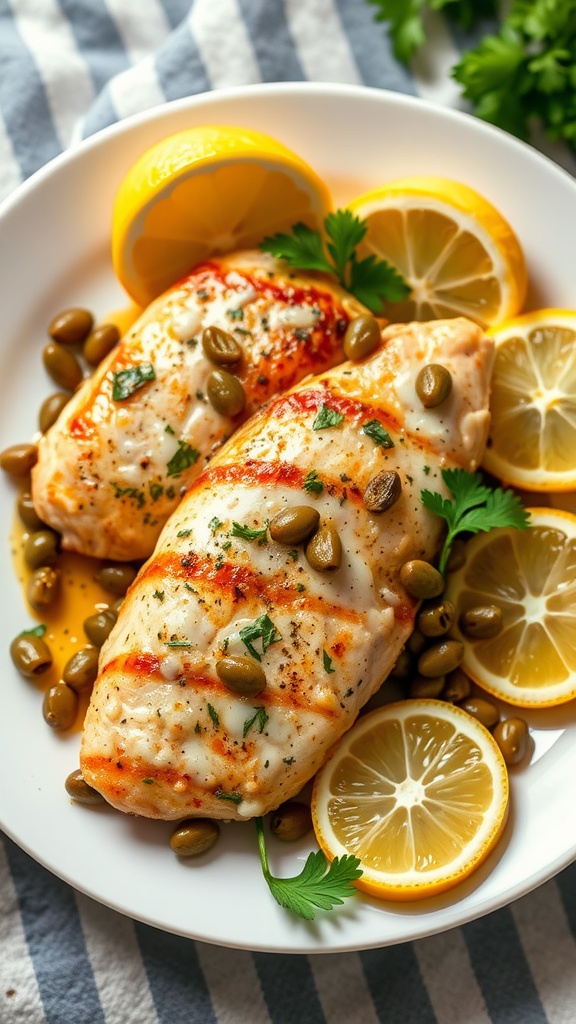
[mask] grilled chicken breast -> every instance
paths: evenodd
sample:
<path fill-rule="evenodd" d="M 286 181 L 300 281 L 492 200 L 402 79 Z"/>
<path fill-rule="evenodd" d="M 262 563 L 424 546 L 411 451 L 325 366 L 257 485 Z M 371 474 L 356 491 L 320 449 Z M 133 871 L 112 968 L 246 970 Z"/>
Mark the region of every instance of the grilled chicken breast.
<path fill-rule="evenodd" d="M 153 303 L 142 315 L 115 350 L 79 388 L 54 425 L 40 441 L 38 462 L 32 476 L 33 501 L 40 518 L 62 534 L 62 547 L 97 557 L 116 560 L 144 559 L 151 554 L 161 529 L 190 481 L 199 474 L 222 443 L 246 419 L 274 395 L 289 388 L 309 374 L 320 372 L 343 360 L 342 339 L 351 316 L 366 310 L 342 289 L 318 277 L 289 272 L 274 259 L 259 252 L 245 252 L 207 262 Z M 241 345 L 244 354 L 238 365 L 223 367 L 241 379 L 246 396 L 245 410 L 234 418 L 216 412 L 206 396 L 207 379 L 217 367 L 204 354 L 200 336 L 207 325 L 227 330 Z M 123 385 L 123 396 L 115 398 L 115 385 Z"/>
<path fill-rule="evenodd" d="M 472 322 L 457 319 L 386 328 L 380 349 L 359 364 L 345 363 L 277 398 L 235 434 L 193 484 L 164 529 L 155 552 L 129 591 L 112 632 L 101 653 L 100 670 L 85 722 L 81 758 L 83 777 L 119 809 L 145 816 L 172 819 L 193 815 L 240 820 L 268 812 L 299 791 L 391 670 L 413 626 L 417 603 L 403 590 L 399 568 L 410 558 L 434 559 L 442 533 L 441 520 L 426 510 L 419 497 L 424 486 L 447 494 L 439 471 L 445 467 L 475 468 L 481 456 L 488 427 L 488 393 L 493 345 Z M 267 526 L 279 512 L 305 504 L 318 511 L 321 524 L 335 528 L 342 544 L 342 562 L 337 570 L 320 571 L 309 563 L 302 544 L 272 542 Z M 422 365 L 441 362 L 453 376 L 452 395 L 438 408 L 425 409 L 415 393 L 415 379 Z M 265 685 L 253 696 L 236 693 L 222 683 L 216 666 L 230 656 L 247 657 L 265 676 Z M 382 471 L 397 471 L 403 488 L 397 502 L 381 514 L 367 511 L 363 496 L 368 483 Z"/>

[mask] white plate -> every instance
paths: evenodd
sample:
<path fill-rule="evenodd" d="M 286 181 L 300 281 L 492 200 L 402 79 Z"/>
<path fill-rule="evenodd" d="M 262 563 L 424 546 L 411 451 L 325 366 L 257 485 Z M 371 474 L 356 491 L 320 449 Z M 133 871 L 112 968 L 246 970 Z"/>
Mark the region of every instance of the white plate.
<path fill-rule="evenodd" d="M 529 263 L 532 306 L 576 306 L 573 247 L 576 230 L 576 184 L 567 174 L 526 146 L 472 118 L 436 108 L 404 96 L 373 90 L 323 85 L 287 84 L 220 92 L 173 103 L 102 132 L 36 174 L 0 210 L 1 277 L 0 448 L 32 437 L 41 398 L 54 389 L 40 368 L 40 353 L 52 314 L 68 305 L 86 305 L 102 317 L 125 300 L 112 274 L 109 253 L 110 213 L 116 188 L 133 160 L 153 142 L 188 125 L 207 123 L 230 123 L 267 131 L 298 152 L 328 181 L 338 205 L 364 190 L 401 175 L 426 172 L 450 176 L 478 189 L 502 211 L 519 234 Z M 39 691 L 16 674 L 8 655 L 10 638 L 31 624 L 12 570 L 7 541 L 13 514 L 13 489 L 4 478 L 0 483 L 2 607 L 0 661 L 3 701 L 0 729 L 1 824 L 11 837 L 42 864 L 83 892 L 132 917 L 185 936 L 231 946 L 272 951 L 338 951 L 387 945 L 428 935 L 488 913 L 532 889 L 568 864 L 576 854 L 576 817 L 573 812 L 573 780 L 576 769 L 576 713 L 574 705 L 530 716 L 536 751 L 529 768 L 512 773 L 512 814 L 503 840 L 488 864 L 466 883 L 443 897 L 407 906 L 354 898 L 337 913 L 320 916 L 312 925 L 295 918 L 275 904 L 260 872 L 253 824 L 229 826 L 212 853 L 191 864 L 179 863 L 166 846 L 171 826 L 73 805 L 64 794 L 63 779 L 77 764 L 78 735 L 57 736 L 42 722 Z M 311 845 L 309 838 L 295 850 L 270 841 L 271 867 L 276 874 L 297 874 Z"/>

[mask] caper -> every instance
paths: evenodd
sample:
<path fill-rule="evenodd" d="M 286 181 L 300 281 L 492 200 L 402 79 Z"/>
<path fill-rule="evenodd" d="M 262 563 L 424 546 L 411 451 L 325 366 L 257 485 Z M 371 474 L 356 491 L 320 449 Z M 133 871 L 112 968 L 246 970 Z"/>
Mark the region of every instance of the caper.
<path fill-rule="evenodd" d="M 60 731 L 70 730 L 75 721 L 78 708 L 78 697 L 75 691 L 63 683 L 58 683 L 47 690 L 45 694 L 42 707 L 44 719 L 51 728 Z"/>
<path fill-rule="evenodd" d="M 372 315 L 361 315 L 351 320 L 347 327 L 343 342 L 344 352 L 347 358 L 356 361 L 361 360 L 377 348 L 381 340 L 381 333 L 379 323 Z"/>
<path fill-rule="evenodd" d="M 103 804 L 105 802 L 104 797 L 84 780 L 81 770 L 79 769 L 69 774 L 65 781 L 65 787 L 66 791 L 71 798 L 77 802 L 89 805 Z"/>
<path fill-rule="evenodd" d="M 277 542 L 292 546 L 305 542 L 317 530 L 320 520 L 320 513 L 315 509 L 306 505 L 298 505 L 283 510 L 276 515 L 270 523 L 269 529 L 270 537 Z"/>
<path fill-rule="evenodd" d="M 206 852 L 213 846 L 219 837 L 220 831 L 218 823 L 211 819 L 198 818 L 185 820 L 178 825 L 170 837 L 170 847 L 179 857 L 187 857 L 196 856 Z"/>
<path fill-rule="evenodd" d="M 238 415 L 244 410 L 246 397 L 244 389 L 239 379 L 224 369 L 216 369 L 208 377 L 206 383 L 206 394 L 214 409 L 221 414 L 232 417 Z"/>
<path fill-rule="evenodd" d="M 116 324 L 106 323 L 98 326 L 92 331 L 86 339 L 83 346 L 83 355 L 89 365 L 95 367 L 109 354 L 116 345 L 120 339 L 120 332 Z"/>
<path fill-rule="evenodd" d="M 39 428 L 42 433 L 46 433 L 51 426 L 55 423 L 64 408 L 70 399 L 69 393 L 63 392 L 55 392 L 47 397 L 40 407 L 38 419 Z"/>
<path fill-rule="evenodd" d="M 27 677 L 33 677 L 41 674 L 52 666 L 52 656 L 47 644 L 43 639 L 32 633 L 22 633 L 13 639 L 10 646 L 10 652 L 13 663 L 20 673 Z"/>
<path fill-rule="evenodd" d="M 37 462 L 38 454 L 37 446 L 33 444 L 17 444 L 9 447 L 0 453 L 0 468 L 9 474 L 14 477 L 25 477 Z"/>
<path fill-rule="evenodd" d="M 83 625 L 84 632 L 91 643 L 98 648 L 102 647 L 114 625 L 117 617 L 115 612 L 109 608 L 102 611 L 99 611 L 85 619 Z"/>
<path fill-rule="evenodd" d="M 62 674 L 62 680 L 76 692 L 92 686 L 96 679 L 98 672 L 98 659 L 99 653 L 97 647 L 89 646 L 76 651 L 65 664 Z"/>
<path fill-rule="evenodd" d="M 453 624 L 455 619 L 455 608 L 452 602 L 446 599 L 442 599 L 427 604 L 422 607 L 417 618 L 417 623 L 418 627 L 423 634 L 428 637 L 436 637 L 441 636 L 447 633 Z"/>
<path fill-rule="evenodd" d="M 445 679 L 444 675 L 431 677 L 415 675 L 410 684 L 409 693 L 410 698 L 430 698 L 434 699 L 439 697 L 444 687 Z"/>
<path fill-rule="evenodd" d="M 439 364 L 432 363 L 424 366 L 417 375 L 415 388 L 418 396 L 425 408 L 435 408 L 444 402 L 450 394 L 452 389 L 452 376 L 447 368 Z"/>
<path fill-rule="evenodd" d="M 31 493 L 28 491 L 22 491 L 19 496 L 17 502 L 17 509 L 21 520 L 28 530 L 35 531 L 42 529 L 45 525 L 38 515 L 35 509 Z"/>
<path fill-rule="evenodd" d="M 271 815 L 270 828 L 273 835 L 280 840 L 288 842 L 296 841 L 308 833 L 312 826 L 312 821 L 310 807 L 302 802 L 290 800 L 284 803 Z"/>
<path fill-rule="evenodd" d="M 498 722 L 500 718 L 500 714 L 498 708 L 491 702 L 483 698 L 474 696 L 471 696 L 459 702 L 459 706 L 488 729 L 492 729 Z"/>
<path fill-rule="evenodd" d="M 461 663 L 464 653 L 463 644 L 456 640 L 442 640 L 423 651 L 418 660 L 418 672 L 422 675 L 428 677 L 443 676 L 457 668 Z"/>
<path fill-rule="evenodd" d="M 58 534 L 54 531 L 46 528 L 32 533 L 27 537 L 24 546 L 24 559 L 27 566 L 31 569 L 35 569 L 41 566 L 45 566 L 52 565 L 57 559 L 60 539 Z"/>
<path fill-rule="evenodd" d="M 415 559 L 406 562 L 400 569 L 400 581 L 407 593 L 418 599 L 429 599 L 439 596 L 444 588 L 444 580 L 439 571 L 428 562 L 419 559 Z"/>
<path fill-rule="evenodd" d="M 383 513 L 393 506 L 399 500 L 402 490 L 402 486 L 399 474 L 395 471 L 381 471 L 368 482 L 363 498 L 365 507 L 369 512 L 377 514 Z"/>
<path fill-rule="evenodd" d="M 92 328 L 93 322 L 92 314 L 87 310 L 82 308 L 70 308 L 61 312 L 54 317 L 48 328 L 48 333 L 53 340 L 64 345 L 76 344 L 83 341 L 87 336 Z"/>
<path fill-rule="evenodd" d="M 458 703 L 466 698 L 470 695 L 472 688 L 470 677 L 460 668 L 459 668 L 448 674 L 442 695 L 442 699 L 451 703 Z"/>
<path fill-rule="evenodd" d="M 333 572 L 339 569 L 342 561 L 342 544 L 336 528 L 330 523 L 323 523 L 308 542 L 305 551 L 306 557 L 311 568 L 321 572 Z"/>
<path fill-rule="evenodd" d="M 204 354 L 209 360 L 219 365 L 228 365 L 236 363 L 241 359 L 243 352 L 241 346 L 232 334 L 216 326 L 207 326 L 202 332 L 201 341 Z"/>
<path fill-rule="evenodd" d="M 240 655 L 228 655 L 218 660 L 216 664 L 216 671 L 220 679 L 228 689 L 245 696 L 255 695 L 263 691 L 266 686 L 266 677 L 262 666 L 251 657 Z"/>
<path fill-rule="evenodd" d="M 516 765 L 525 757 L 528 745 L 528 727 L 526 721 L 520 718 L 511 718 L 500 722 L 494 727 L 493 734 L 507 765 Z"/>
<path fill-rule="evenodd" d="M 123 597 L 136 576 L 136 571 L 132 565 L 121 563 L 116 564 L 107 564 L 98 569 L 94 576 L 95 581 L 106 591 L 118 597 Z"/>
<path fill-rule="evenodd" d="M 68 391 L 73 392 L 82 380 L 83 376 L 81 366 L 72 352 L 56 342 L 49 342 L 43 350 L 43 362 L 46 370 L 54 382 L 60 387 Z"/>
<path fill-rule="evenodd" d="M 500 607 L 493 605 L 480 605 L 468 609 L 460 616 L 459 623 L 462 632 L 472 639 L 487 639 L 495 636 L 502 630 L 502 611 Z"/>
<path fill-rule="evenodd" d="M 33 572 L 27 583 L 26 594 L 29 604 L 37 611 L 41 611 L 50 607 L 55 603 L 60 593 L 60 572 L 51 566 L 42 565 Z"/>

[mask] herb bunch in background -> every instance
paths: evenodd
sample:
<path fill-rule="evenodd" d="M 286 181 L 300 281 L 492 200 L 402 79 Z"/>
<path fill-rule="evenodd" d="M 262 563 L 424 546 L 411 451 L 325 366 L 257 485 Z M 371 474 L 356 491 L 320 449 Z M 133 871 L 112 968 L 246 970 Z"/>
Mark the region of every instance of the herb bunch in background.
<path fill-rule="evenodd" d="M 462 87 L 463 96 L 470 101 L 475 114 L 527 141 L 534 126 L 541 125 L 549 138 L 566 142 L 576 151 L 576 4 L 571 0 L 512 0 L 508 14 L 502 19 L 498 32 L 484 36 L 479 45 L 465 53 L 452 70 L 453 77 Z M 473 28 L 484 17 L 497 15 L 497 0 L 367 0 L 377 8 L 375 18 L 389 23 L 389 29 L 396 57 L 406 63 L 425 41 L 422 17 L 425 9 L 440 10 L 465 28 Z"/>

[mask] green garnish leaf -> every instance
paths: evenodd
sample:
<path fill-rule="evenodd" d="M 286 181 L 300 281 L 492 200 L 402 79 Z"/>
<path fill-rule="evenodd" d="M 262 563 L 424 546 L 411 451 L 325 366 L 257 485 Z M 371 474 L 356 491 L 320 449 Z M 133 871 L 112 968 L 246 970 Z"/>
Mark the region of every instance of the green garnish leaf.
<path fill-rule="evenodd" d="M 180 438 L 178 441 L 178 449 L 167 464 L 167 476 L 178 476 L 197 461 L 201 453 Z"/>
<path fill-rule="evenodd" d="M 254 529 L 240 523 L 233 521 L 231 533 L 232 536 L 239 537 L 246 540 L 266 540 L 269 523 L 267 523 L 263 528 L 259 528 Z"/>
<path fill-rule="evenodd" d="M 207 703 L 207 707 L 209 715 L 212 721 L 216 728 L 218 728 L 220 723 L 219 722 L 219 717 L 217 712 L 213 706 L 209 703 Z"/>
<path fill-rule="evenodd" d="M 303 489 L 310 493 L 320 494 L 324 490 L 324 485 L 320 479 L 319 479 L 316 471 L 312 469 L 306 476 L 303 483 Z"/>
<path fill-rule="evenodd" d="M 257 639 L 262 639 L 262 653 L 265 653 L 269 646 L 274 643 L 279 641 L 283 638 L 267 614 L 265 614 L 253 620 L 253 622 L 239 630 L 238 635 L 250 653 L 256 660 L 261 661 L 261 656 L 251 642 Z"/>
<path fill-rule="evenodd" d="M 113 380 L 112 397 L 114 401 L 121 401 L 126 399 L 156 377 L 154 367 L 149 363 L 142 363 L 119 371 L 113 374 Z"/>
<path fill-rule="evenodd" d="M 323 652 L 323 664 L 325 671 L 329 674 L 335 673 L 336 670 L 333 667 L 333 659 L 329 656 L 325 650 Z"/>
<path fill-rule="evenodd" d="M 426 37 L 423 15 L 425 9 L 444 11 L 451 20 L 456 22 L 466 29 L 470 29 L 483 18 L 492 18 L 498 14 L 497 0 L 367 0 L 378 9 L 374 15 L 375 20 L 389 22 L 389 30 L 395 57 L 406 64 L 418 49 L 425 43 Z"/>
<path fill-rule="evenodd" d="M 215 793 L 216 798 L 222 800 L 229 801 L 237 805 L 242 801 L 242 795 L 236 792 L 228 793 L 218 789 Z"/>
<path fill-rule="evenodd" d="M 460 469 L 446 469 L 441 471 L 444 482 L 453 496 L 453 501 L 443 497 L 439 493 L 426 490 L 421 491 L 421 500 L 427 509 L 444 519 L 449 527 L 441 553 L 438 570 L 444 575 L 453 541 L 460 532 L 469 532 L 475 534 L 482 531 L 486 532 L 499 527 L 512 527 L 523 530 L 530 526 L 530 517 L 519 497 L 511 491 L 486 486 L 479 474 Z"/>
<path fill-rule="evenodd" d="M 330 408 L 323 403 L 313 423 L 313 430 L 319 430 L 332 428 L 340 424 L 344 419 L 344 415 Z"/>
<path fill-rule="evenodd" d="M 223 525 L 221 520 L 216 516 L 215 516 L 209 521 L 208 525 L 209 529 L 214 533 L 219 527 Z"/>
<path fill-rule="evenodd" d="M 366 434 L 379 446 L 386 448 L 393 448 L 395 445 L 388 432 L 377 419 L 373 419 L 362 424 L 362 432 Z"/>
<path fill-rule="evenodd" d="M 167 647 L 176 647 L 187 648 L 191 646 L 191 642 L 186 640 L 172 640 L 164 642 Z"/>
<path fill-rule="evenodd" d="M 258 730 L 260 734 L 263 732 L 265 726 L 269 719 L 269 717 L 263 705 L 258 707 L 254 708 L 255 713 L 252 718 L 245 720 L 243 728 L 243 738 L 245 738 L 250 729 L 256 724 L 258 726 Z"/>
<path fill-rule="evenodd" d="M 362 875 L 362 871 L 359 867 L 360 862 L 356 857 L 347 855 L 337 858 L 329 865 L 324 853 L 320 851 L 310 853 L 300 874 L 289 878 L 279 878 L 271 874 L 268 862 L 262 817 L 256 817 L 256 824 L 261 865 L 265 879 L 274 898 L 283 907 L 293 912 L 302 918 L 309 921 L 314 919 L 318 909 L 330 911 L 337 905 L 342 905 L 345 899 L 356 893 L 352 883 Z"/>
<path fill-rule="evenodd" d="M 46 624 L 39 624 L 39 625 L 30 629 L 24 630 L 21 631 L 20 635 L 32 635 L 41 638 L 45 635 L 47 628 Z"/>
<path fill-rule="evenodd" d="M 347 209 L 340 209 L 327 215 L 324 222 L 326 241 L 325 248 L 321 233 L 300 222 L 293 226 L 291 234 L 278 234 L 264 239 L 260 248 L 285 261 L 289 266 L 302 270 L 315 270 L 333 274 L 342 286 L 353 294 L 375 313 L 381 312 L 385 300 L 398 301 L 408 296 L 410 289 L 394 267 L 372 255 L 359 261 L 356 256 L 356 248 L 362 242 L 367 230 L 366 222 Z"/>

